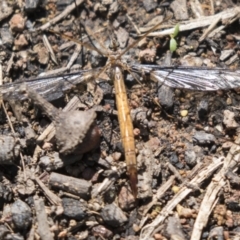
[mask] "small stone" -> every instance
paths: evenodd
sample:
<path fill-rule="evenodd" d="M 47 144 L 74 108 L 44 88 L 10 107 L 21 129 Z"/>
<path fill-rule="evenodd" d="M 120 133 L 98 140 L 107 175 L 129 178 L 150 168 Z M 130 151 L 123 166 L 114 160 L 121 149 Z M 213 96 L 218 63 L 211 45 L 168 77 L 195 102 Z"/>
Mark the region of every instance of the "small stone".
<path fill-rule="evenodd" d="M 25 137 L 27 141 L 34 141 L 34 140 L 36 137 L 36 135 L 33 129 L 31 128 L 33 127 L 27 126 L 25 129 Z"/>
<path fill-rule="evenodd" d="M 171 235 L 171 239 L 185 239 L 185 237 L 180 220 L 175 214 L 175 216 L 173 215 L 174 216 L 170 216 L 169 215 L 167 224 L 166 229 L 166 235 L 167 233 L 170 237 Z"/>
<path fill-rule="evenodd" d="M 197 156 L 196 155 L 195 151 L 191 149 L 189 149 L 185 151 L 185 160 L 186 164 L 192 167 L 196 165 Z"/>
<path fill-rule="evenodd" d="M 28 45 L 28 42 L 25 37 L 24 34 L 21 34 L 16 40 L 15 38 L 14 44 L 15 46 L 18 50 L 23 48 L 24 47 Z"/>
<path fill-rule="evenodd" d="M 156 50 L 154 49 L 150 49 L 148 48 L 139 52 L 139 60 L 143 63 L 151 63 L 155 62 L 156 54 Z"/>
<path fill-rule="evenodd" d="M 11 239 L 11 234 L 9 229 L 4 225 L 0 225 L 0 239 L 5 239 L 3 238 L 8 239 L 8 238 Z"/>
<path fill-rule="evenodd" d="M 192 209 L 188 208 L 186 208 L 182 206 L 179 204 L 177 206 L 177 210 L 179 217 L 188 218 L 189 218 L 193 217 L 194 211 Z"/>
<path fill-rule="evenodd" d="M 78 200 L 73 199 L 69 198 L 63 198 L 62 201 L 64 212 L 63 212 L 65 216 L 75 219 L 79 221 L 85 218 L 86 216 L 86 208 L 85 204 L 81 202 Z"/>
<path fill-rule="evenodd" d="M 119 27 L 115 34 L 117 35 L 117 39 L 120 46 L 120 48 L 123 48 L 121 49 L 125 48 L 129 39 L 129 34 L 125 29 L 120 27 L 120 29 Z"/>
<path fill-rule="evenodd" d="M 122 155 L 120 152 L 114 152 L 112 155 L 114 161 L 119 161 Z"/>
<path fill-rule="evenodd" d="M 3 164 L 10 164 L 19 156 L 20 152 L 20 147 L 16 141 L 14 137 L 10 136 L 2 135 L 0 135 L 0 143 L 1 147 L 0 156 L 0 163 Z"/>
<path fill-rule="evenodd" d="M 45 46 L 42 44 L 39 44 L 35 45 L 33 49 L 35 53 L 36 52 L 38 56 L 38 60 L 40 64 L 41 62 L 41 64 L 46 65 L 49 61 L 49 53 Z"/>
<path fill-rule="evenodd" d="M 16 32 L 22 32 L 24 29 L 25 25 L 25 21 L 22 15 L 18 13 L 19 14 L 16 14 L 11 18 L 10 23 L 10 27 L 11 31 Z"/>
<path fill-rule="evenodd" d="M 144 38 L 138 42 L 138 48 L 142 49 L 147 47 L 148 43 L 148 42 L 147 38 Z"/>
<path fill-rule="evenodd" d="M 158 5 L 157 1 L 153 0 L 144 0 L 143 3 L 144 9 L 145 7 L 146 12 L 150 12 L 154 10 Z"/>
<path fill-rule="evenodd" d="M 32 12 L 37 9 L 39 2 L 39 0 L 26 0 L 25 3 L 25 11 L 28 12 Z"/>
<path fill-rule="evenodd" d="M 233 56 L 234 50 L 232 49 L 228 49 L 230 50 L 224 50 L 222 51 L 219 59 L 221 60 L 219 61 L 223 61 L 230 57 L 232 54 Z"/>
<path fill-rule="evenodd" d="M 167 110 L 172 108 L 174 103 L 174 94 L 173 89 L 167 86 L 163 85 L 162 86 L 159 82 L 158 87 L 158 98 L 160 103 L 163 107 L 167 109 Z"/>
<path fill-rule="evenodd" d="M 234 118 L 235 118 L 235 113 L 228 110 L 224 110 L 224 115 L 223 122 L 225 125 L 227 129 L 235 129 L 239 126 L 237 122 L 236 122 Z"/>
<path fill-rule="evenodd" d="M 99 237 L 102 238 L 107 239 L 111 238 L 113 234 L 112 231 L 111 231 L 104 226 L 102 225 L 96 225 L 98 226 L 94 226 L 91 231 L 92 231 L 92 232 L 95 237 Z"/>
<path fill-rule="evenodd" d="M 13 222 L 17 229 L 18 228 L 20 230 L 26 230 L 30 225 L 32 221 L 32 216 L 30 207 L 24 202 L 20 200 L 16 200 L 12 205 L 11 209 Z"/>
<path fill-rule="evenodd" d="M 120 208 L 124 210 L 128 210 L 134 207 L 135 205 L 135 200 L 133 196 L 125 186 L 123 186 L 120 191 L 120 192 L 118 196 L 118 200 Z"/>
<path fill-rule="evenodd" d="M 19 184 L 17 184 L 17 189 L 18 193 L 20 193 L 22 195 L 29 195 L 33 194 L 36 189 L 35 187 L 35 183 L 30 179 L 27 179 L 26 183 L 25 181 L 24 184 L 19 182 Z"/>
<path fill-rule="evenodd" d="M 102 5 L 109 5 L 113 3 L 113 0 L 102 0 Z"/>
<path fill-rule="evenodd" d="M 43 168 L 49 171 L 55 170 L 63 167 L 64 165 L 64 160 L 60 157 L 58 152 L 50 152 L 52 153 L 45 156 L 40 157 L 39 165 Z M 75 161 L 79 160 L 77 159 L 77 157 Z"/>
<path fill-rule="evenodd" d="M 192 56 L 190 55 L 186 55 L 186 56 L 180 59 L 180 61 L 181 65 L 186 66 L 198 66 L 198 67 L 202 66 L 203 62 L 203 60 L 199 57 Z"/>
<path fill-rule="evenodd" d="M 171 3 L 170 8 L 173 10 L 175 18 L 177 21 L 184 20 L 190 19 L 189 18 L 189 17 L 187 9 L 187 4 L 186 0 L 175 0 Z"/>
<path fill-rule="evenodd" d="M 178 186 L 174 186 L 173 185 L 172 190 L 175 194 L 179 192 L 180 188 Z"/>
<path fill-rule="evenodd" d="M 103 217 L 104 222 L 110 226 L 114 227 L 118 227 L 122 226 L 126 221 L 127 223 L 127 218 L 123 211 L 117 206 L 114 204 L 108 204 L 110 205 L 106 205 L 102 210 L 101 213 L 102 219 Z"/>
<path fill-rule="evenodd" d="M 108 17 L 110 17 L 117 13 L 119 10 L 119 5 L 118 1 L 115 1 L 112 3 L 111 4 L 108 11 Z"/>
<path fill-rule="evenodd" d="M 9 5 L 12 5 L 10 2 L 6 1 L 7 0 L 4 0 L 0 1 L 0 22 L 3 22 L 1 21 L 9 17 L 13 12 L 13 7 L 11 6 L 12 7 L 8 6 L 8 4 L 9 3 L 10 3 Z"/>
<path fill-rule="evenodd" d="M 188 110 L 182 110 L 181 109 L 180 114 L 182 117 L 186 117 L 188 114 Z"/>
<path fill-rule="evenodd" d="M 215 143 L 216 139 L 214 135 L 212 134 L 205 133 L 204 131 L 197 131 L 193 137 L 193 141 L 197 142 L 199 144 L 210 144 Z"/>
<path fill-rule="evenodd" d="M 8 26 L 8 24 L 4 25 L 1 29 L 0 27 L 0 34 L 2 42 L 2 44 L 8 47 L 11 47 L 13 43 L 13 37 L 11 32 Z"/>
<path fill-rule="evenodd" d="M 169 159 L 170 163 L 174 165 L 178 163 L 179 161 L 177 154 L 174 152 L 173 152 L 170 157 Z"/>
<path fill-rule="evenodd" d="M 224 231 L 222 230 L 224 230 L 222 226 L 218 226 L 213 228 L 212 228 L 210 232 L 209 233 L 208 239 L 214 239 L 212 238 L 219 239 L 224 239 L 224 235 L 223 237 Z"/>
<path fill-rule="evenodd" d="M 207 102 L 204 98 L 203 100 L 201 100 L 197 107 L 198 115 L 199 119 L 203 120 L 204 119 L 206 118 L 208 111 L 208 106 L 209 108 L 208 100 Z"/>
<path fill-rule="evenodd" d="M 158 150 L 161 144 L 161 142 L 158 137 L 152 137 L 154 138 L 150 138 L 148 142 L 145 143 L 147 144 L 145 144 L 147 148 L 151 149 L 153 152 L 157 150 L 157 148 Z"/>
<path fill-rule="evenodd" d="M 141 134 L 141 130 L 138 128 L 134 128 L 133 132 L 135 137 L 139 136 Z"/>
<path fill-rule="evenodd" d="M 226 101 L 227 105 L 231 105 L 232 103 L 232 99 L 228 97 Z"/>
<path fill-rule="evenodd" d="M 227 150 L 231 148 L 234 144 L 233 142 L 228 141 L 222 144 L 222 149 Z"/>

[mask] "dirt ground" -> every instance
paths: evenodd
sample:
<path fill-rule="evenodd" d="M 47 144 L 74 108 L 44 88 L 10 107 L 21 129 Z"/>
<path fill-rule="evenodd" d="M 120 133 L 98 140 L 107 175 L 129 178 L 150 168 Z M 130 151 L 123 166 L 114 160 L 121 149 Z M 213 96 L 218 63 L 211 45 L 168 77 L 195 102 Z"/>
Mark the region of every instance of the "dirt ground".
<path fill-rule="evenodd" d="M 239 57 L 240 25 L 240 4 L 236 1 L 227 0 L 211 1 L 189 1 L 185 0 L 163 1 L 150 0 L 136 1 L 119 1 L 113 0 L 91 1 L 34 0 L 16 1 L 0 0 L 0 86 L 1 99 L 0 121 L 0 239 L 32 240 L 37 239 L 101 240 L 106 239 L 146 240 L 183 239 L 240 239 L 239 169 L 240 145 L 240 99 L 239 95 L 240 79 Z M 129 135 L 135 139 L 135 148 L 137 164 L 137 195 L 136 200 L 132 191 L 135 185 L 129 177 L 129 162 L 125 161 L 127 147 L 121 139 L 129 139 L 120 133 L 119 114 L 115 98 L 118 92 L 111 79 L 116 62 L 122 66 L 133 128 Z M 114 50 L 116 41 L 118 50 L 114 59 L 109 56 L 109 49 Z M 165 74 L 161 83 L 154 81 L 160 70 Z M 204 91 L 208 82 L 211 89 L 217 91 Z M 173 51 L 170 41 L 178 43 Z M 212 84 L 214 76 L 217 85 Z M 129 113 L 123 112 L 123 119 Z M 179 31 L 174 34 L 179 25 Z"/>

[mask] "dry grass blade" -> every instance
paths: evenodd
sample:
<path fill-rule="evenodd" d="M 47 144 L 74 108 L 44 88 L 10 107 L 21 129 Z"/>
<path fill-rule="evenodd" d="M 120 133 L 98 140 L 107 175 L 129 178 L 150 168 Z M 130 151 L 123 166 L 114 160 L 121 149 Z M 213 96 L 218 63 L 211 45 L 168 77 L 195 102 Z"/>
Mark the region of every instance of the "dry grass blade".
<path fill-rule="evenodd" d="M 180 24 L 179 32 L 187 31 L 204 27 L 211 25 L 217 18 L 221 18 L 222 21 L 225 22 L 236 17 L 240 12 L 240 7 L 234 7 L 236 8 L 228 9 L 226 10 L 214 15 L 205 17 L 207 16 L 205 16 L 197 19 L 187 20 L 189 21 L 182 21 Z M 149 33 L 148 36 L 155 37 L 157 37 L 169 35 L 173 33 L 174 29 L 175 28 L 169 28 L 171 29 L 166 29 L 162 31 Z"/>
<path fill-rule="evenodd" d="M 240 145 L 240 135 L 236 141 L 235 140 L 236 145 L 233 145 L 230 150 L 227 156 L 224 160 L 224 163 L 221 170 L 215 175 L 208 187 L 203 200 L 201 204 L 197 218 L 194 224 L 193 232 L 192 233 L 191 240 L 196 240 L 201 239 L 202 232 L 204 227 L 206 226 L 209 219 L 209 217 L 213 209 L 219 198 L 219 193 L 227 182 L 225 175 L 228 171 L 234 171 L 238 169 L 239 167 L 240 151 L 239 153 L 240 148 L 239 143 Z"/>
<path fill-rule="evenodd" d="M 153 222 L 149 224 L 142 228 L 141 234 L 140 237 L 141 240 L 146 240 L 150 239 L 153 235 L 153 234 L 158 232 L 158 226 L 161 226 L 166 219 L 176 206 L 194 190 L 185 186 L 179 190 L 179 191 L 167 204 L 161 211 L 161 213 L 155 218 Z M 218 161 L 211 164 L 203 168 L 202 169 L 195 178 L 194 178 L 188 183 L 191 185 L 198 187 L 206 180 L 206 178 L 213 174 L 217 169 L 223 165 L 223 161 L 222 157 L 221 160 L 219 157 Z"/>

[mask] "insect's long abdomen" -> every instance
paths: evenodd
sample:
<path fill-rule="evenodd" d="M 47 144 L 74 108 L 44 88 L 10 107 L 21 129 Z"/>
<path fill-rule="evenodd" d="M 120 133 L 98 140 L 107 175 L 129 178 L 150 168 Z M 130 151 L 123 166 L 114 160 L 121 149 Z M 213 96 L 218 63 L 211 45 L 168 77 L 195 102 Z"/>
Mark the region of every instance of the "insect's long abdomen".
<path fill-rule="evenodd" d="M 124 82 L 123 76 L 120 68 L 118 67 L 114 67 L 114 72 L 113 77 L 115 89 L 116 96 L 116 100 L 118 112 L 118 117 L 120 126 L 121 138 L 125 153 L 125 158 L 127 166 L 127 170 L 129 175 L 131 188 L 134 196 L 136 199 L 137 195 L 137 166 L 135 148 L 135 144 L 133 130 L 132 120 L 130 115 L 130 111 L 127 98 L 126 89 Z"/>

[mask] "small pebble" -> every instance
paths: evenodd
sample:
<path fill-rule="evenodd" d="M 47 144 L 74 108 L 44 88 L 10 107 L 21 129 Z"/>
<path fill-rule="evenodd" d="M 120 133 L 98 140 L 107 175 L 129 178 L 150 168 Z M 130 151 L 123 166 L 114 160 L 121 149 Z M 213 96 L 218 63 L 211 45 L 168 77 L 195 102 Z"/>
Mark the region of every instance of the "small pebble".
<path fill-rule="evenodd" d="M 227 129 L 234 129 L 238 127 L 239 126 L 237 122 L 235 120 L 235 113 L 228 110 L 224 110 L 224 117 L 223 122 L 225 125 Z"/>
<path fill-rule="evenodd" d="M 226 105 L 231 105 L 232 103 L 232 99 L 231 98 L 227 98 L 226 102 L 228 104 Z"/>
<path fill-rule="evenodd" d="M 81 202 L 78 200 L 73 199 L 69 198 L 63 198 L 62 201 L 63 206 L 64 210 L 64 215 L 70 218 L 72 218 L 79 221 L 85 218 L 86 216 L 86 208 L 85 204 Z"/>
<path fill-rule="evenodd" d="M 18 49 L 22 49 L 24 47 L 28 45 L 28 42 L 25 37 L 24 34 L 21 34 L 16 40 L 15 38 L 14 44 L 17 50 Z"/>
<path fill-rule="evenodd" d="M 98 226 L 94 226 L 91 231 L 92 231 L 93 235 L 96 236 L 102 237 L 106 239 L 109 239 L 113 235 L 112 231 L 111 231 L 104 226 L 102 225 L 96 225 Z"/>
<path fill-rule="evenodd" d="M 178 193 L 180 188 L 178 186 L 174 186 L 173 185 L 172 190 L 175 194 Z"/>
<path fill-rule="evenodd" d="M 182 117 L 186 117 L 188 114 L 188 110 L 182 110 L 181 109 L 180 114 Z"/>
<path fill-rule="evenodd" d="M 24 29 L 25 25 L 25 21 L 22 15 L 20 14 L 17 14 L 13 15 L 13 16 L 10 21 L 10 25 L 11 31 L 16 32 L 22 32 Z"/>
<path fill-rule="evenodd" d="M 132 194 L 130 194 L 129 190 L 124 186 L 123 186 L 120 191 L 120 192 L 118 196 L 118 200 L 120 208 L 124 210 L 128 210 L 134 207 L 135 204 L 135 200 Z"/>
<path fill-rule="evenodd" d="M 20 230 L 25 230 L 29 227 L 32 222 L 32 216 L 30 207 L 24 202 L 20 200 L 16 200 L 12 205 L 12 207 L 11 209 L 13 222 L 17 229 L 18 228 Z"/>
<path fill-rule="evenodd" d="M 103 217 L 104 222 L 110 226 L 115 227 L 119 227 L 125 223 L 126 221 L 127 223 L 127 218 L 125 214 L 119 207 L 114 204 L 108 204 L 110 205 L 106 205 L 102 210 L 101 213 L 102 219 Z"/>

